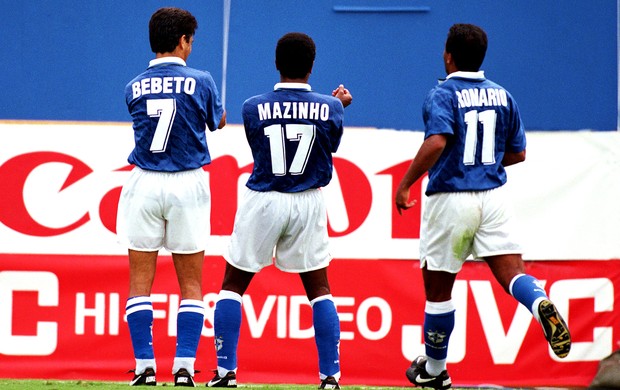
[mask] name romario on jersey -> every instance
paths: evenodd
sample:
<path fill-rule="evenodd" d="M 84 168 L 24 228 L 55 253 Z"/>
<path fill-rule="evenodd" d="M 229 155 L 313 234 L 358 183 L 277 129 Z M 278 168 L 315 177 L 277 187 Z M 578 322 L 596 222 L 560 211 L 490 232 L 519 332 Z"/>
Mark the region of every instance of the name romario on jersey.
<path fill-rule="evenodd" d="M 423 116 L 425 127 L 425 138 L 435 134 L 444 134 L 448 136 L 447 144 L 440 158 L 428 172 L 429 179 L 426 195 L 441 192 L 480 191 L 498 187 L 506 183 L 506 172 L 501 163 L 506 151 L 517 153 L 526 149 L 526 139 L 517 104 L 510 94 L 502 87 L 484 77 L 484 72 L 457 72 L 450 74 L 446 80 L 435 87 L 429 92 L 423 106 Z"/>
<path fill-rule="evenodd" d="M 250 189 L 257 191 L 299 192 L 327 185 L 331 181 L 333 167 L 332 154 L 337 151 L 343 131 L 344 108 L 338 98 L 313 92 L 308 84 L 294 83 L 277 83 L 273 91 L 247 99 L 243 104 L 242 113 L 246 136 L 252 152 L 254 161 L 253 171 L 246 185 Z"/>
<path fill-rule="evenodd" d="M 208 72 L 197 70 L 186 66 L 185 61 L 177 57 L 165 57 L 151 61 L 147 70 L 129 82 L 125 88 L 125 96 L 128 109 L 133 119 L 135 147 L 128 158 L 128 162 L 146 170 L 173 172 L 199 168 L 211 162 L 206 140 L 206 126 L 212 131 L 216 130 L 224 112 L 216 86 L 212 77 Z"/>

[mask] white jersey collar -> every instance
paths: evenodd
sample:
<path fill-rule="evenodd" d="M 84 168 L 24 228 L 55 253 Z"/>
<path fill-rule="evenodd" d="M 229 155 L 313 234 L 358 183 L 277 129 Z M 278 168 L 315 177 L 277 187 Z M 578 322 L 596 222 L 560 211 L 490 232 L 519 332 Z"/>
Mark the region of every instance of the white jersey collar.
<path fill-rule="evenodd" d="M 149 68 L 155 66 L 165 64 L 175 64 L 179 65 L 186 66 L 186 62 L 181 58 L 172 56 L 174 57 L 163 57 L 154 59 L 149 62 Z"/>
<path fill-rule="evenodd" d="M 278 83 L 274 85 L 274 90 L 283 89 L 300 89 L 304 90 L 311 91 L 311 87 L 309 84 L 303 83 L 293 83 L 281 82 L 283 83 Z"/>
<path fill-rule="evenodd" d="M 485 78 L 484 73 L 484 71 L 471 72 L 465 71 L 459 71 L 449 74 L 445 79 L 449 79 L 453 77 L 457 77 L 471 79 L 483 79 Z"/>

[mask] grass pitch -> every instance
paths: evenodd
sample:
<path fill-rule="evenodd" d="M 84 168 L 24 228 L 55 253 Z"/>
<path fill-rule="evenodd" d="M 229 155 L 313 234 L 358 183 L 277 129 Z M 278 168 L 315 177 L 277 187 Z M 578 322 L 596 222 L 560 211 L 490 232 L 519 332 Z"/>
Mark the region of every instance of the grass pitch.
<path fill-rule="evenodd" d="M 129 382 L 112 382 L 90 381 L 35 380 L 15 379 L 0 379 L 0 390 L 123 390 L 127 390 Z M 318 385 L 279 384 L 277 385 L 271 384 L 240 384 L 238 388 L 252 390 L 304 390 L 317 389 Z M 352 385 L 343 385 L 343 389 L 350 390 L 401 390 L 405 389 L 414 390 L 422 390 L 422 388 L 412 386 L 402 387 L 387 387 Z M 509 389 L 500 387 L 453 387 L 452 390 L 488 390 Z M 530 390 L 584 390 L 584 387 L 555 388 L 549 387 L 530 388 Z M 158 383 L 157 387 L 174 387 L 172 383 L 162 382 L 164 383 Z M 206 388 L 204 383 L 197 383 L 197 387 Z M 509 390 L 519 389 L 526 390 L 529 388 L 511 388 Z"/>
<path fill-rule="evenodd" d="M 86 381 L 36 380 L 0 379 L 0 390 L 97 390 L 127 390 L 128 386 L 128 382 L 108 382 Z M 318 385 L 270 385 L 248 384 L 242 384 L 237 388 L 252 390 L 303 390 L 316 389 Z M 381 387 L 359 386 L 344 386 L 343 389 L 358 390 L 381 390 L 404 389 L 411 389 L 411 387 Z M 157 387 L 173 387 L 172 383 L 158 383 Z M 203 384 L 196 384 L 200 387 L 205 388 Z"/>
<path fill-rule="evenodd" d="M 128 382 L 108 382 L 86 381 L 37 380 L 7 379 L 0 379 L 0 390 L 101 390 L 127 390 L 128 386 Z M 252 390 L 305 390 L 316 389 L 318 385 L 296 385 L 290 384 L 276 385 L 242 384 L 237 388 Z M 354 385 L 350 386 L 344 385 L 342 389 L 355 390 L 385 390 L 408 389 L 414 389 L 414 387 L 390 387 L 358 386 Z M 172 383 L 167 383 L 158 383 L 157 387 L 173 387 Z M 452 388 L 455 390 L 462 390 L 465 388 Z M 196 384 L 200 387 L 205 388 L 203 384 Z M 470 390 L 477 388 L 466 388 Z"/>

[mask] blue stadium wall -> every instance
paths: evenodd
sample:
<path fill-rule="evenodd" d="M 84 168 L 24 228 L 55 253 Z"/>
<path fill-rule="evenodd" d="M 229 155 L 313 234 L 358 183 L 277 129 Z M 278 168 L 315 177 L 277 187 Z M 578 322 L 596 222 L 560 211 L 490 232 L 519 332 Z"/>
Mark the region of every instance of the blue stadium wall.
<path fill-rule="evenodd" d="M 240 108 L 245 98 L 269 90 L 278 79 L 274 64 L 274 47 L 278 38 L 288 31 L 304 31 L 315 39 L 318 49 L 311 84 L 316 91 L 327 92 L 343 82 L 354 94 L 354 103 L 347 111 L 347 125 L 354 126 L 422 130 L 421 105 L 426 93 L 444 73 L 441 55 L 448 27 L 457 21 L 480 24 L 489 34 L 490 42 L 484 69 L 488 77 L 505 86 L 517 98 L 527 128 L 533 130 L 616 130 L 618 126 L 618 6 L 615 0 L 585 1 L 522 1 L 340 0 L 286 1 L 280 0 L 231 0 L 226 87 L 226 104 L 230 123 L 241 123 Z M 143 70 L 152 56 L 149 48 L 147 26 L 150 15 L 157 7 L 172 5 L 187 9 L 196 15 L 199 25 L 189 65 L 210 71 L 220 87 L 223 81 L 224 1 L 173 1 L 0 0 L 1 10 L 0 36 L 4 49 L 0 61 L 0 119 L 94 121 L 130 121 L 124 104 L 123 89 L 127 81 Z"/>

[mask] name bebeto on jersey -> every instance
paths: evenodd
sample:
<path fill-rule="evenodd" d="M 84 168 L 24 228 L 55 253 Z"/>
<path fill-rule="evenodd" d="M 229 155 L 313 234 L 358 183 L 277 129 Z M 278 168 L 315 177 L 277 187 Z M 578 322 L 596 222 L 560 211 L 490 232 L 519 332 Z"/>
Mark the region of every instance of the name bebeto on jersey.
<path fill-rule="evenodd" d="M 143 95 L 165 93 L 163 94 L 180 93 L 184 93 L 190 95 L 194 94 L 196 87 L 196 80 L 192 77 L 171 76 L 167 77 L 154 77 L 144 78 L 131 84 L 132 89 L 133 99 L 137 98 Z"/>

